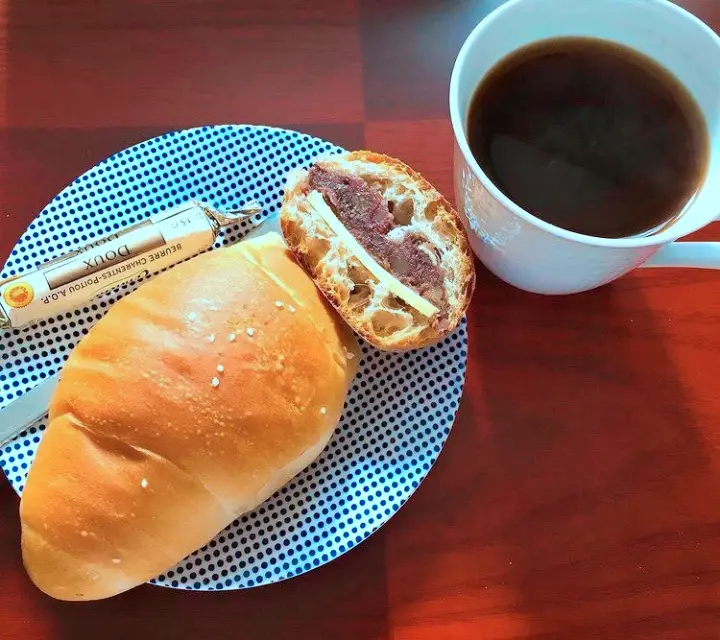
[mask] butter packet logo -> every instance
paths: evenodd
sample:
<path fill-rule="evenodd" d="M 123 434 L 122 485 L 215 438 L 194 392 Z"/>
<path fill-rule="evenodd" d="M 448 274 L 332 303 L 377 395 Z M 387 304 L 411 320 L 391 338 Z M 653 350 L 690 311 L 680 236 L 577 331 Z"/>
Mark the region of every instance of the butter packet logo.
<path fill-rule="evenodd" d="M 34 298 L 34 291 L 32 286 L 25 282 L 19 282 L 10 285 L 3 293 L 3 299 L 11 308 L 23 308 L 30 304 Z"/>

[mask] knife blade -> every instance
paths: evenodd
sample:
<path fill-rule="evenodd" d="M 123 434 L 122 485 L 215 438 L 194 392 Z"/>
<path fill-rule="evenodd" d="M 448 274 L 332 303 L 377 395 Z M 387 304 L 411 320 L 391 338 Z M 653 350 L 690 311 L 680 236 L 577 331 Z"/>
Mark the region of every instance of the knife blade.
<path fill-rule="evenodd" d="M 58 374 L 54 374 L 41 382 L 5 407 L 0 410 L 0 447 L 5 444 L 47 414 L 50 400 L 58 382 Z"/>

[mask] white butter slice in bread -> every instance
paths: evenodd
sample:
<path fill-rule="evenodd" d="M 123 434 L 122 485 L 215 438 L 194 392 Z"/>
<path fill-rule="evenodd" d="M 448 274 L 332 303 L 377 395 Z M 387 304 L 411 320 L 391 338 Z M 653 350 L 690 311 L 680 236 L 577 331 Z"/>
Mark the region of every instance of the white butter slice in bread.
<path fill-rule="evenodd" d="M 380 265 L 371 255 L 354 237 L 337 217 L 319 192 L 313 191 L 307 196 L 307 202 L 319 216 L 323 219 L 349 250 L 376 279 L 390 292 L 427 317 L 431 317 L 440 311 L 435 306 L 403 283 Z"/>

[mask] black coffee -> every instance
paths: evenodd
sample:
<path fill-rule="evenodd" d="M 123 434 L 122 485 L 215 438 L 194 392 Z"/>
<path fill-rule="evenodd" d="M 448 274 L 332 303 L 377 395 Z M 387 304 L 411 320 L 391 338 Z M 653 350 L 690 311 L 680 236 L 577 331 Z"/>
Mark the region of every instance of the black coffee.
<path fill-rule="evenodd" d="M 499 62 L 479 85 L 469 108 L 467 128 L 470 147 L 481 168 L 505 195 L 528 212 L 554 225 L 587 235 L 613 238 L 637 235 L 655 230 L 675 217 L 695 193 L 706 175 L 709 141 L 705 121 L 696 102 L 675 77 L 657 63 L 630 48 L 597 39 L 568 37 L 542 41 L 518 50 Z"/>

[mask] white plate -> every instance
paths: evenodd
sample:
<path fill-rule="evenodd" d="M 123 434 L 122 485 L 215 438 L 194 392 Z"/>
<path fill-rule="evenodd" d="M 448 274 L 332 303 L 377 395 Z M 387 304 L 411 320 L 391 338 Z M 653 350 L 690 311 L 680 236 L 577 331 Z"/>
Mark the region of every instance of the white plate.
<path fill-rule="evenodd" d="M 327 448 L 312 465 L 256 510 L 240 517 L 206 546 L 151 582 L 158 585 L 196 590 L 242 589 L 291 578 L 326 563 L 362 542 L 398 511 L 426 476 L 447 438 L 462 394 L 467 356 L 466 322 L 436 347 L 403 354 L 387 354 L 364 345 L 361 366 L 348 398 L 341 423 Z M 286 173 L 293 167 L 308 166 L 317 155 L 341 150 L 327 142 L 292 131 L 252 126 L 219 126 L 169 133 L 119 152 L 76 179 L 39 214 L 14 248 L 1 276 L 6 277 L 24 272 L 66 251 L 194 197 L 221 207 L 235 207 L 254 197 L 266 210 L 255 222 L 278 213 Z M 60 368 L 74 345 L 114 301 L 135 287 L 126 284 L 88 306 L 27 328 L 2 334 L 0 341 L 0 408 Z M 0 465 L 16 491 L 21 492 L 45 424 L 44 420 L 0 450 Z M 225 231 L 215 247 L 235 242 L 253 226 L 245 223 Z"/>

